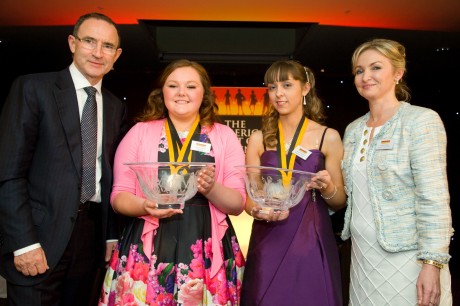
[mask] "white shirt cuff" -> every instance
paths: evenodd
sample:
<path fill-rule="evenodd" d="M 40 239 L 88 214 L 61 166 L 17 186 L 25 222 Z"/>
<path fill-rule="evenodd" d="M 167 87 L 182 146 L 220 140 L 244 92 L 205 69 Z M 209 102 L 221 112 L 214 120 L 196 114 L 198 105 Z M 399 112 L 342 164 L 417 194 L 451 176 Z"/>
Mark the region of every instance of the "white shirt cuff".
<path fill-rule="evenodd" d="M 35 249 L 37 249 L 41 247 L 40 243 L 36 243 L 36 244 L 31 245 L 27 247 L 17 250 L 13 252 L 14 256 L 18 256 L 26 253 Z"/>

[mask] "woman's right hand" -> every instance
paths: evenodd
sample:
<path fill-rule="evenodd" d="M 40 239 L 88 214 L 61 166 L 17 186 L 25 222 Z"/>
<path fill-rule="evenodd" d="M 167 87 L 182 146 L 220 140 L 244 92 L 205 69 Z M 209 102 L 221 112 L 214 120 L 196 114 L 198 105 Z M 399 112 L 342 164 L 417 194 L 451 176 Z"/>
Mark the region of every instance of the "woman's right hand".
<path fill-rule="evenodd" d="M 166 209 L 158 209 L 158 204 L 154 202 L 147 199 L 143 202 L 144 206 L 144 209 L 147 213 L 148 214 L 158 219 L 167 218 L 177 214 L 182 214 L 184 210 L 180 209 L 174 209 L 170 208 Z"/>

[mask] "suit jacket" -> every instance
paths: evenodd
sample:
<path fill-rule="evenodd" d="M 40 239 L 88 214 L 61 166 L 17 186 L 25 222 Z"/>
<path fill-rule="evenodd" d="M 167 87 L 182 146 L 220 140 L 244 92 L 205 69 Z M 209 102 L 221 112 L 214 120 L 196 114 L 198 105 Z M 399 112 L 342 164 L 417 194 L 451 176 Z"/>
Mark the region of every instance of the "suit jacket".
<path fill-rule="evenodd" d="M 4 106 L 0 120 L 0 274 L 13 283 L 21 285 L 30 285 L 38 283 L 56 266 L 68 243 L 77 217 L 81 184 L 81 148 L 80 119 L 76 93 L 69 69 L 58 72 L 36 74 L 19 77 L 13 84 Z M 112 180 L 112 166 L 116 147 L 126 130 L 126 105 L 103 87 L 102 91 L 103 101 L 102 174 L 101 180 L 102 216 L 101 224 L 103 236 L 100 240 L 102 246 L 105 240 L 118 237 L 114 213 L 109 203 Z M 40 242 L 45 252 L 50 269 L 47 273 L 33 277 L 25 277 L 15 269 L 13 261 L 13 251 Z M 101 251 L 101 261 L 104 255 Z"/>
<path fill-rule="evenodd" d="M 378 241 L 381 247 L 390 253 L 408 250 L 418 250 L 417 259 L 430 259 L 445 263 L 449 261 L 450 256 L 448 252 L 451 237 L 453 233 L 446 168 L 446 135 L 443 124 L 438 114 L 429 109 L 412 105 L 402 101 L 399 111 L 383 125 L 381 130 L 373 139 L 369 146 L 367 158 L 367 177 L 371 204 L 373 208 Z M 347 239 L 351 236 L 350 225 L 353 210 L 352 200 L 353 194 L 352 168 L 355 157 L 359 152 L 362 132 L 369 117 L 369 112 L 353 122 L 347 127 L 344 138 L 344 148 L 343 171 L 348 201 L 342 238 Z M 390 141 L 391 146 L 385 148 L 380 145 L 385 141 Z"/>

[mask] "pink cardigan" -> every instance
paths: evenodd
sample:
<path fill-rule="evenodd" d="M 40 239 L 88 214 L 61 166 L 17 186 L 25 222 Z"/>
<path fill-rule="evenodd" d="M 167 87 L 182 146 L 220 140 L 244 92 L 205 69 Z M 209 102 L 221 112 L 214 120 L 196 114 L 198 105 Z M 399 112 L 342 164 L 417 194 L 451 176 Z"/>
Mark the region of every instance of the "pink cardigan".
<path fill-rule="evenodd" d="M 165 120 L 152 121 L 137 123 L 126 135 L 117 149 L 114 165 L 114 182 L 111 197 L 111 203 L 118 192 L 128 192 L 143 198 L 145 197 L 138 183 L 135 173 L 127 166 L 122 163 L 129 162 L 156 162 L 158 157 L 158 145 L 160 141 L 160 136 Z M 214 124 L 208 135 L 210 139 L 215 158 L 216 181 L 230 188 L 238 190 L 244 199 L 241 209 L 243 212 L 246 196 L 243 178 L 238 170 L 233 166 L 244 165 L 245 161 L 244 153 L 240 142 L 231 128 L 221 124 Z M 226 215 L 210 203 L 210 208 L 212 224 L 212 243 L 213 259 L 211 269 L 211 278 L 215 275 L 223 264 L 223 255 L 221 249 L 221 241 L 228 227 L 226 220 Z M 148 257 L 153 251 L 153 240 L 160 221 L 150 215 L 142 216 L 145 221 L 142 237 L 144 252 Z"/>

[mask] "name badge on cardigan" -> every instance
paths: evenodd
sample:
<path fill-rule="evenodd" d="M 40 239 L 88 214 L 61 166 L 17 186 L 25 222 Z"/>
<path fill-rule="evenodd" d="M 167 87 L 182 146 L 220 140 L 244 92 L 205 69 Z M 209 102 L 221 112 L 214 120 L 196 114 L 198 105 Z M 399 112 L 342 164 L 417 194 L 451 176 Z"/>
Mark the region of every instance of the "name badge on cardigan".
<path fill-rule="evenodd" d="M 196 141 L 193 140 L 191 146 L 191 150 L 200 152 L 205 153 L 209 153 L 211 149 L 211 144 L 209 143 L 207 143 Z"/>
<path fill-rule="evenodd" d="M 391 139 L 382 139 L 384 140 L 380 140 L 376 147 L 377 150 L 391 150 L 393 147 L 393 143 Z"/>

